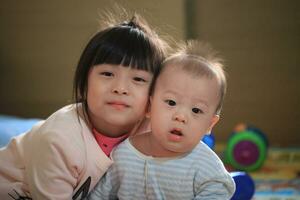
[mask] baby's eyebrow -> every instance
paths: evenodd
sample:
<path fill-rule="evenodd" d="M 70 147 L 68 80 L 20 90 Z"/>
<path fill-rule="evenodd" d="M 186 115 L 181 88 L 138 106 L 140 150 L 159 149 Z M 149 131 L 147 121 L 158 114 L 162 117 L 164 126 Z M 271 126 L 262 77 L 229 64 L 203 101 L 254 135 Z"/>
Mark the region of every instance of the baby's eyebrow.
<path fill-rule="evenodd" d="M 210 107 L 208 106 L 208 102 L 207 101 L 202 99 L 197 98 L 196 97 L 195 102 L 199 102 L 197 103 L 201 102 L 200 103 L 205 105 L 206 107 Z"/>
<path fill-rule="evenodd" d="M 179 96 L 181 95 L 177 92 L 172 90 L 167 90 L 163 93 L 165 93 L 165 95 L 172 95 Z"/>

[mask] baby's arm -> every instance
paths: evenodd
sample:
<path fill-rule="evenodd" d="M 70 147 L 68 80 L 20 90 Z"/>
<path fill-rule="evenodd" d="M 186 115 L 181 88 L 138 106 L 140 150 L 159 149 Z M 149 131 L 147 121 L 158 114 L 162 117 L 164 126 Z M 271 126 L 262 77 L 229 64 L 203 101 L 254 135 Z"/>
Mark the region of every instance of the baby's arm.
<path fill-rule="evenodd" d="M 229 174 L 228 173 L 219 175 L 216 171 L 216 177 L 211 178 L 204 182 L 202 180 L 200 184 L 200 180 L 196 178 L 195 189 L 194 187 L 195 191 L 196 196 L 195 196 L 194 200 L 229 200 L 232 196 L 235 190 L 235 185 L 233 180 Z"/>
<path fill-rule="evenodd" d="M 105 200 L 109 200 L 118 199 L 117 196 L 117 188 L 119 187 L 117 181 L 116 182 L 117 178 L 116 176 L 112 177 L 115 172 L 114 166 L 111 166 L 106 173 L 100 180 L 95 187 L 89 194 L 87 199 L 90 200 L 101 200 L 101 199 Z"/>

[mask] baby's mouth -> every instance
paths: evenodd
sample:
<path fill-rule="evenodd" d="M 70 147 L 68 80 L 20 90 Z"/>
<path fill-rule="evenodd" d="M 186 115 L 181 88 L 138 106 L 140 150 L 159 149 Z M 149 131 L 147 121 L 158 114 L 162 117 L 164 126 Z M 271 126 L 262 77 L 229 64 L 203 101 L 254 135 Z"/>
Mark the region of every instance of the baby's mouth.
<path fill-rule="evenodd" d="M 182 131 L 178 129 L 174 129 L 169 132 L 172 134 L 180 136 L 183 136 L 182 132 L 180 132 Z"/>

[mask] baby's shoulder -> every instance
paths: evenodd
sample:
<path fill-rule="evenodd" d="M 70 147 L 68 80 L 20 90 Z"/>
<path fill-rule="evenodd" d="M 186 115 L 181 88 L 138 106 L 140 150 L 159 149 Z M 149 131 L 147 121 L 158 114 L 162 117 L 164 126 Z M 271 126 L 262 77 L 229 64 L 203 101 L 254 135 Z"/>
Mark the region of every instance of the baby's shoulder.
<path fill-rule="evenodd" d="M 113 150 L 111 153 L 113 160 L 118 162 L 119 161 L 126 160 L 131 159 L 129 160 L 134 160 L 136 158 L 136 154 L 132 147 L 132 145 L 129 140 L 129 138 L 128 138 L 122 142 L 115 148 Z"/>
<path fill-rule="evenodd" d="M 130 148 L 128 146 L 129 139 L 128 138 L 126 139 L 114 148 L 111 153 L 112 153 L 113 156 L 124 155 L 130 153 Z"/>
<path fill-rule="evenodd" d="M 202 142 L 200 142 L 194 149 L 189 156 L 195 163 L 196 165 L 201 166 L 200 168 L 203 169 L 203 166 L 206 166 L 209 168 L 223 168 L 223 163 L 218 155 L 204 143 Z"/>

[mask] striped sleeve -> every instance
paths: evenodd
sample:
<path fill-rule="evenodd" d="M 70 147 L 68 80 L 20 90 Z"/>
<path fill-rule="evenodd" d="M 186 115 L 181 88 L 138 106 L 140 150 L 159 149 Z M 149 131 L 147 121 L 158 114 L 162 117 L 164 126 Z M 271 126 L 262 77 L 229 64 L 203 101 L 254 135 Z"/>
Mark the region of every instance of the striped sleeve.
<path fill-rule="evenodd" d="M 203 160 L 199 166 L 201 166 L 197 172 L 195 178 L 194 188 L 195 198 L 193 199 L 210 200 L 224 200 L 228 199 L 229 200 L 232 196 L 235 190 L 235 184 L 232 178 L 225 168 L 222 162 L 219 158 L 215 153 L 210 151 L 202 150 L 200 153 Z"/>

